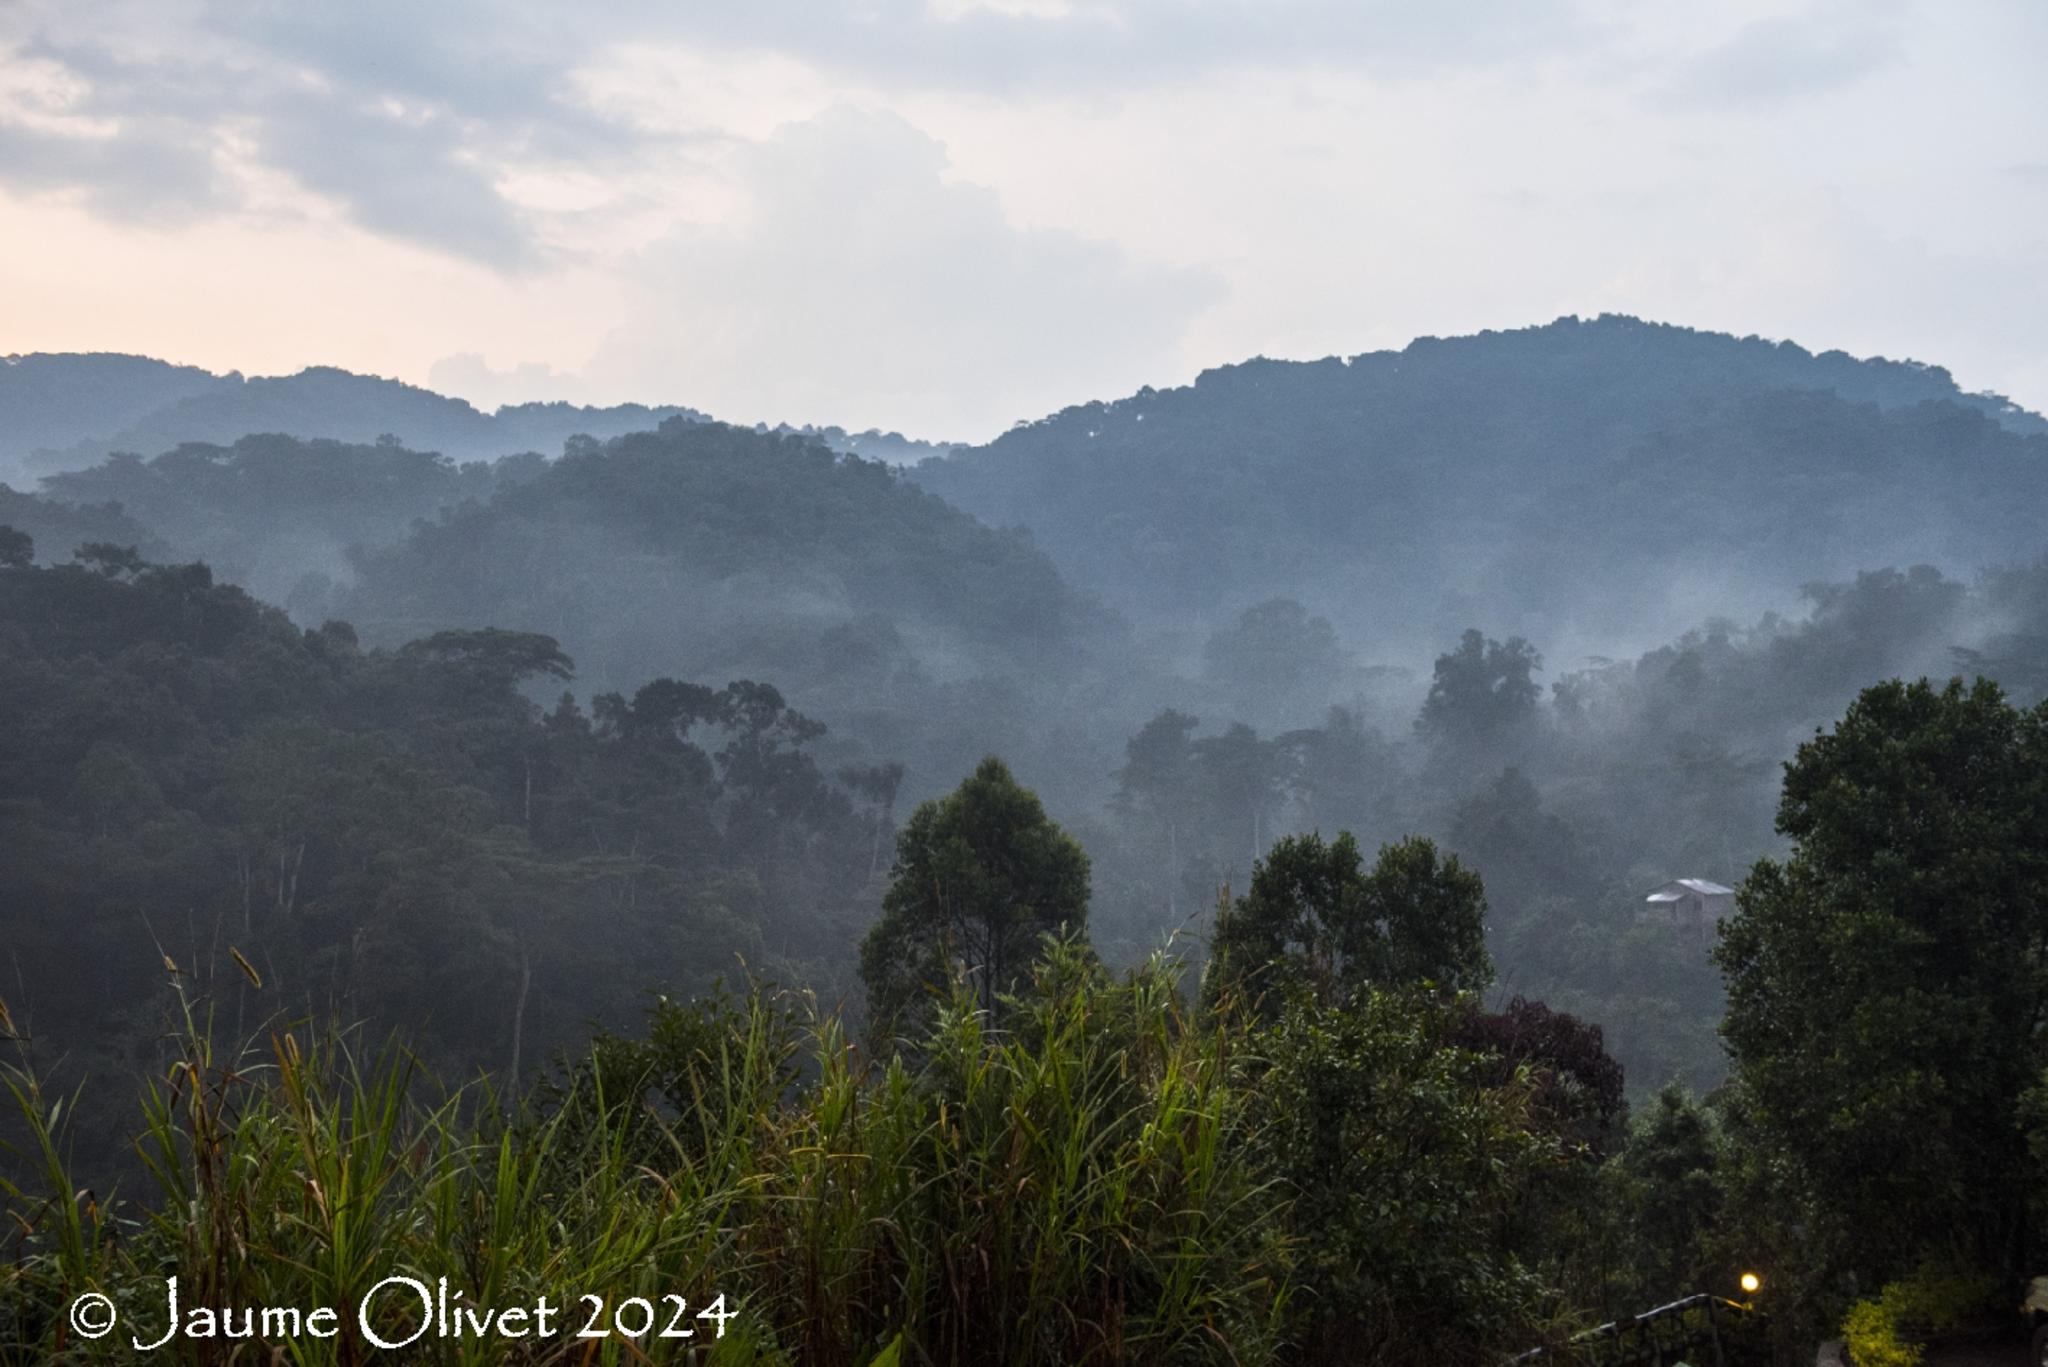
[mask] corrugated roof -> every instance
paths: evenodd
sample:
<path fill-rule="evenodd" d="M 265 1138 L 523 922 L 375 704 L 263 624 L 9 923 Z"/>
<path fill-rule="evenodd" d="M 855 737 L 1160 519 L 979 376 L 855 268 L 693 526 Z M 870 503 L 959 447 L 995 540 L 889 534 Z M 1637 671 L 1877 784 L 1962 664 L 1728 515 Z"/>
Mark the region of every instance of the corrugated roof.
<path fill-rule="evenodd" d="M 1734 889 L 1706 880 L 1692 878 L 1676 879 L 1662 886 L 1646 896 L 1645 900 L 1651 902 L 1675 902 L 1685 895 L 1685 891 L 1705 896 L 1733 896 Z"/>

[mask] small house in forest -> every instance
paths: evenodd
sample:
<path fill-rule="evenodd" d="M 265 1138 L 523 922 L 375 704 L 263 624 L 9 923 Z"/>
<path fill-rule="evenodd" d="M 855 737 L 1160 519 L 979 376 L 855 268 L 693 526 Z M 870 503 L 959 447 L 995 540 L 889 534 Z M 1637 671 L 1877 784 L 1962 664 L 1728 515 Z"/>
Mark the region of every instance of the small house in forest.
<path fill-rule="evenodd" d="M 1641 919 L 1656 921 L 1704 936 L 1712 931 L 1715 925 L 1734 911 L 1735 895 L 1733 889 L 1704 879 L 1684 878 L 1663 884 L 1645 896 Z"/>

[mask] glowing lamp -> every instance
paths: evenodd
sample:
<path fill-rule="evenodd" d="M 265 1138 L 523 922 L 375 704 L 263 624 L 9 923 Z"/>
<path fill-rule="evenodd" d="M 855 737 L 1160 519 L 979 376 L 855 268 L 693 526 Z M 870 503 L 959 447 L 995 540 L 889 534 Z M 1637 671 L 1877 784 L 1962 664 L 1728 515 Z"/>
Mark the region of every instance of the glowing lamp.
<path fill-rule="evenodd" d="M 1753 1295 L 1759 1291 L 1762 1283 L 1759 1275 L 1753 1272 L 1743 1272 L 1739 1279 L 1739 1285 L 1744 1293 Z"/>

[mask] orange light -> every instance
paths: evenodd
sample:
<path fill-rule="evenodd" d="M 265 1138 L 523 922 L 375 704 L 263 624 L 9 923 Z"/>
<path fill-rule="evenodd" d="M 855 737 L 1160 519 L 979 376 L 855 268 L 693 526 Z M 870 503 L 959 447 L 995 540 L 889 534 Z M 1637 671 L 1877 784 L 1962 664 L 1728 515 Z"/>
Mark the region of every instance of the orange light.
<path fill-rule="evenodd" d="M 1759 1291 L 1762 1285 L 1760 1276 L 1753 1272 L 1744 1272 L 1739 1279 L 1740 1288 L 1747 1294 L 1753 1295 Z"/>

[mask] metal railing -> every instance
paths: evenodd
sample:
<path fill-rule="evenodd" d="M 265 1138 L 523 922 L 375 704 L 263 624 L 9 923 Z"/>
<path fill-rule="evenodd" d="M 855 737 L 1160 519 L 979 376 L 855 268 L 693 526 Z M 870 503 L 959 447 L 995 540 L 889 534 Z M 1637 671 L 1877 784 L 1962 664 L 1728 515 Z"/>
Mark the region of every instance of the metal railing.
<path fill-rule="evenodd" d="M 1773 1361 L 1764 1317 L 1747 1305 L 1702 1293 L 1579 1333 L 1559 1346 L 1532 1349 L 1509 1360 L 1510 1364 L 1573 1367 L 1748 1367 Z"/>

